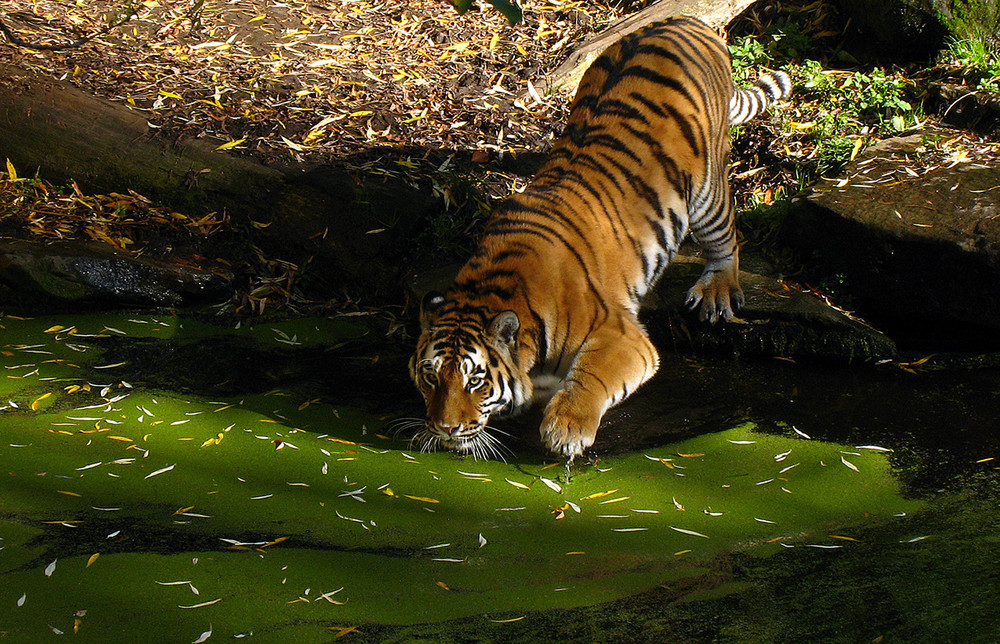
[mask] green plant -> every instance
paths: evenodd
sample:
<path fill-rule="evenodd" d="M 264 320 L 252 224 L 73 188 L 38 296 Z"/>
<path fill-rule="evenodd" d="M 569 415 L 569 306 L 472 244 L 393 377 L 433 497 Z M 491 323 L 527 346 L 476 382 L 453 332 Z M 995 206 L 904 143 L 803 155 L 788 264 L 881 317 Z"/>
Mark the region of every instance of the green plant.
<path fill-rule="evenodd" d="M 962 68 L 962 74 L 979 91 L 1000 92 L 1000 5 L 991 0 L 959 0 L 954 8 L 953 15 L 943 18 L 953 33 L 948 48 L 941 58 L 944 65 L 952 65 Z"/>

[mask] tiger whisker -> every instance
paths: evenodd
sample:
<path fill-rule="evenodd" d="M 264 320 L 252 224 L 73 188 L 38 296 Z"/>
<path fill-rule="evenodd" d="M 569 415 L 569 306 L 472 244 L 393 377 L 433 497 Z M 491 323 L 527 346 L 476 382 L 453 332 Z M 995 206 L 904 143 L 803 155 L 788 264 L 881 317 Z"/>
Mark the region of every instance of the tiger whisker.
<path fill-rule="evenodd" d="M 385 426 L 386 432 L 393 436 L 397 436 L 405 431 L 420 427 L 426 425 L 426 420 L 422 418 L 404 417 L 393 420 Z"/>

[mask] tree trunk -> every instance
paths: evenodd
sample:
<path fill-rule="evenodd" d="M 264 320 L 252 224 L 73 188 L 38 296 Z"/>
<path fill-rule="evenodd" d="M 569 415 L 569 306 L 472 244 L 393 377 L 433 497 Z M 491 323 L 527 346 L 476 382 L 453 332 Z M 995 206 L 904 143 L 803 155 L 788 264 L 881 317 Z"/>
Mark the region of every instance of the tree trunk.
<path fill-rule="evenodd" d="M 588 41 L 576 47 L 570 54 L 566 61 L 552 73 L 539 89 L 547 93 L 557 92 L 574 93 L 583 74 L 592 62 L 609 46 L 625 35 L 656 21 L 683 15 L 699 18 L 716 29 L 723 28 L 755 2 L 755 0 L 660 0 L 641 11 L 617 22 Z"/>

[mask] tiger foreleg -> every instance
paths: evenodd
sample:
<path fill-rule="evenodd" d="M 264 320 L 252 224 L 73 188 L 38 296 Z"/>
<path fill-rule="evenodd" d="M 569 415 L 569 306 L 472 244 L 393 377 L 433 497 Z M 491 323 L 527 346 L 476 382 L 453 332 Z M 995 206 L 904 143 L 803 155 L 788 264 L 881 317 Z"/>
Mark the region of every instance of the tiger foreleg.
<path fill-rule="evenodd" d="M 593 444 L 603 415 L 612 406 L 622 401 L 656 372 L 659 360 L 656 350 L 639 324 L 623 314 L 617 321 L 610 320 L 592 333 L 582 347 L 564 381 L 564 385 L 552 398 L 546 406 L 540 430 L 542 442 L 550 451 L 571 461 Z"/>
<path fill-rule="evenodd" d="M 699 318 L 703 321 L 708 321 L 714 324 L 720 319 L 727 321 L 734 317 L 734 312 L 744 305 L 744 296 L 739 281 L 739 272 L 738 249 L 734 247 L 732 253 L 722 258 L 709 259 L 698 281 L 688 291 L 686 303 L 691 309 L 699 307 Z"/>

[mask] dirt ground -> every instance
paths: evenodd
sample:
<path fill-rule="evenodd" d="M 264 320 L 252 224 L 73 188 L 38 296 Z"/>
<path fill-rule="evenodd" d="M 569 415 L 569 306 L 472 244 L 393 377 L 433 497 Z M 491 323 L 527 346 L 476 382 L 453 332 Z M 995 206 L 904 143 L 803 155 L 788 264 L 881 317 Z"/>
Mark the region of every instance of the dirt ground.
<path fill-rule="evenodd" d="M 441 0 L 296 2 L 198 0 L 143 3 L 132 19 L 79 47 L 54 50 L 34 50 L 13 46 L 7 38 L 0 48 L 0 59 L 40 69 L 146 114 L 152 127 L 161 128 L 178 137 L 212 137 L 228 148 L 277 161 L 316 163 L 347 157 L 382 146 L 477 151 L 484 159 L 507 152 L 545 148 L 562 121 L 566 97 L 541 97 L 533 89 L 560 54 L 602 25 L 619 17 L 621 10 L 598 3 L 549 0 L 533 4 L 521 24 L 511 27 L 499 13 L 487 7 L 461 15 Z M 61 46 L 125 17 L 126 4 L 113 0 L 67 6 L 61 2 L 0 1 L 4 22 L 26 42 L 46 46 Z"/>

